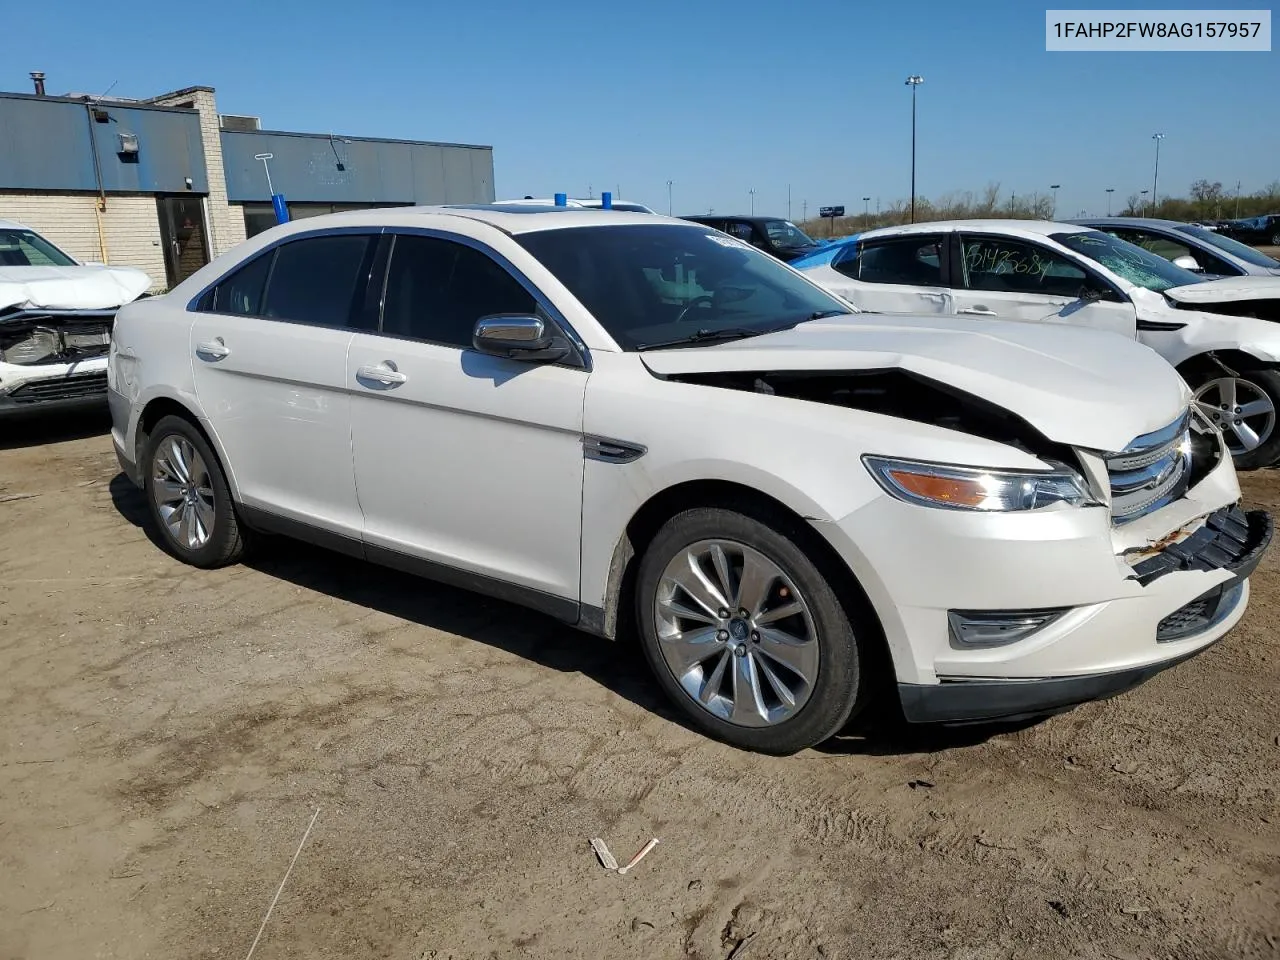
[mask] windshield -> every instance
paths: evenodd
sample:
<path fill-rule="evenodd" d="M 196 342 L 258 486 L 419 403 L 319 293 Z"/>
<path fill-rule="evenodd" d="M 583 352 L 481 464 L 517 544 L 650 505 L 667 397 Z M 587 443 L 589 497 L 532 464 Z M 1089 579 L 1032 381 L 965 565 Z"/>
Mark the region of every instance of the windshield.
<path fill-rule="evenodd" d="M 30 230 L 22 229 L 0 228 L 0 267 L 9 266 L 75 266 L 76 262 L 39 235 Z"/>
<path fill-rule="evenodd" d="M 715 335 L 750 336 L 794 325 L 818 315 L 854 313 L 847 304 L 819 288 L 771 256 L 718 231 L 698 225 L 658 224 L 559 228 L 516 235 L 515 240 L 557 277 L 626 351 L 688 338 L 706 344 L 717 342 Z"/>
<path fill-rule="evenodd" d="M 1157 292 L 1162 292 L 1173 287 L 1199 283 L 1205 279 L 1174 265 L 1169 261 L 1138 246 L 1105 233 L 1091 230 L 1086 232 L 1054 234 L 1052 239 L 1072 250 L 1099 263 L 1121 277 L 1138 286 Z"/>
<path fill-rule="evenodd" d="M 815 241 L 788 220 L 770 220 L 765 222 L 764 227 L 770 239 L 777 247 L 797 247 L 814 245 Z"/>
<path fill-rule="evenodd" d="M 1180 225 L 1176 229 L 1203 241 L 1253 265 L 1272 269 L 1280 267 L 1280 262 L 1263 254 L 1254 248 L 1217 232 L 1193 225 Z"/>

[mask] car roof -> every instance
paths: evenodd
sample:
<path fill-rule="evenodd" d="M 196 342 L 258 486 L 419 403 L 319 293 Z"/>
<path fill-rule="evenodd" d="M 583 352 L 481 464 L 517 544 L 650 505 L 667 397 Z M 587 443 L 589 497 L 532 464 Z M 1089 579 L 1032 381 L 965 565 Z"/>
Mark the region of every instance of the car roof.
<path fill-rule="evenodd" d="M 526 201 L 522 204 L 469 204 L 376 208 L 336 213 L 294 221 L 302 229 L 318 229 L 327 226 L 413 226 L 413 221 L 430 216 L 451 217 L 488 224 L 512 235 L 562 228 L 617 225 L 652 225 L 656 223 L 688 226 L 687 222 L 650 213 L 532 204 Z"/>
<path fill-rule="evenodd" d="M 786 220 L 786 218 L 778 216 L 723 214 L 697 214 L 684 216 L 678 218 L 696 222 L 704 222 L 710 220 L 736 220 L 757 223 Z"/>
<path fill-rule="evenodd" d="M 1092 225 L 1125 226 L 1140 228 L 1145 227 L 1155 229 L 1177 230 L 1181 227 L 1191 225 L 1185 222 L 1153 218 L 1131 217 L 1087 217 L 1073 219 L 1063 222 L 1079 225 Z"/>
<path fill-rule="evenodd" d="M 26 230 L 31 229 L 25 225 L 19 222 L 5 219 L 0 219 L 0 229 L 13 229 Z"/>
<path fill-rule="evenodd" d="M 884 236 L 906 235 L 918 233 L 947 232 L 958 230 L 971 230 L 979 232 L 996 232 L 1027 236 L 1048 236 L 1060 233 L 1087 232 L 1089 228 L 1078 224 L 1048 221 L 1011 219 L 970 219 L 926 222 L 879 228 L 864 232 L 856 238 L 861 241 Z"/>

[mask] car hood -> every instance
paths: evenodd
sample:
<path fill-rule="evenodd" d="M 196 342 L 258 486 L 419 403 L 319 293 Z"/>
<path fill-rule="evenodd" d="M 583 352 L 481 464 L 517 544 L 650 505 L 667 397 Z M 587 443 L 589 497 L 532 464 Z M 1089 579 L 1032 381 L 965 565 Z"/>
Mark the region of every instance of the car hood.
<path fill-rule="evenodd" d="M 1053 441 L 1103 451 L 1120 451 L 1137 437 L 1169 425 L 1188 406 L 1190 391 L 1172 367 L 1150 348 L 1117 334 L 1057 324 L 1031 324 L 951 318 L 895 316 L 893 321 L 851 316 L 804 323 L 792 329 L 714 345 L 647 351 L 640 358 L 653 373 L 664 375 L 719 372 L 900 369 L 984 399 L 1022 418 Z"/>
<path fill-rule="evenodd" d="M 1180 303 L 1213 303 L 1280 298 L 1280 277 L 1251 275 L 1212 280 L 1170 288 L 1164 291 L 1167 297 Z"/>
<path fill-rule="evenodd" d="M 151 279 L 144 271 L 126 267 L 78 265 L 74 266 L 0 266 L 0 309 L 96 310 L 116 307 L 135 300 L 151 286 Z"/>

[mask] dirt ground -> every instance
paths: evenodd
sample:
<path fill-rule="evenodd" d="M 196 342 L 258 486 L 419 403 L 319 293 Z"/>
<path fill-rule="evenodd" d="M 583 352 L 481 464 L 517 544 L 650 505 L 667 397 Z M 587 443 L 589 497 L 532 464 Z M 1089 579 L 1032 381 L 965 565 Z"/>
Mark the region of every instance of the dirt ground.
<path fill-rule="evenodd" d="M 746 960 L 820 958 L 1280 958 L 1280 639 L 1280 553 L 1263 560 L 1246 622 L 1220 645 L 1126 695 L 1025 727 L 907 735 L 888 723 L 785 760 L 737 752 L 687 730 L 662 702 L 638 655 L 516 609 L 304 547 L 278 542 L 248 565 L 206 573 L 177 564 L 147 539 L 142 499 L 119 474 L 101 423 L 84 430 L 4 428 L 0 468 L 0 958 L 245 958 L 312 816 L 320 812 L 253 955 L 258 958 L 704 958 Z M 631 875 L 606 874 L 588 848 L 598 835 L 624 860 L 653 836 L 662 842 Z M 1280 509 L 1280 475 L 1246 476 L 1248 500 Z"/>

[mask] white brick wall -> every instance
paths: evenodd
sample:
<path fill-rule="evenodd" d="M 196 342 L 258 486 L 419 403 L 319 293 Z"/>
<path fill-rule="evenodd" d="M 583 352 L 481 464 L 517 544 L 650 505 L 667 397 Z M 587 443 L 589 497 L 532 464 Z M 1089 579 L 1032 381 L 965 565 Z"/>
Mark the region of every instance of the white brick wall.
<path fill-rule="evenodd" d="M 219 115 L 213 90 L 194 89 L 189 91 L 163 95 L 148 101 L 160 106 L 191 107 L 198 111 L 209 189 L 207 208 L 208 229 L 211 243 L 211 259 L 225 252 L 246 239 L 242 209 L 230 205 L 227 196 L 223 156 L 221 146 Z"/>
<path fill-rule="evenodd" d="M 152 280 L 152 291 L 160 291 L 167 285 L 156 200 L 153 196 L 108 196 L 106 210 L 102 216 L 106 250 L 102 249 L 95 214 L 96 197 L 88 194 L 22 194 L 0 193 L 0 219 L 16 220 L 29 226 L 77 259 L 137 267 L 148 273 Z"/>

